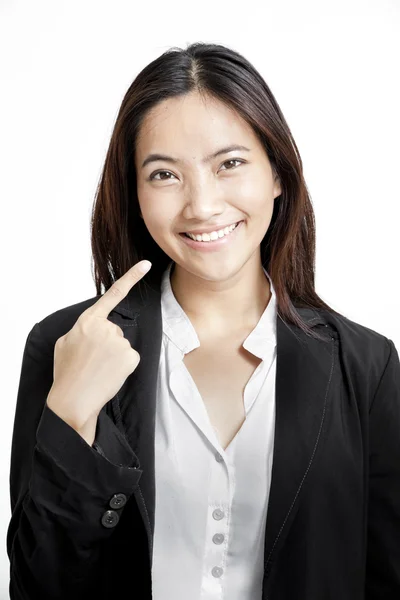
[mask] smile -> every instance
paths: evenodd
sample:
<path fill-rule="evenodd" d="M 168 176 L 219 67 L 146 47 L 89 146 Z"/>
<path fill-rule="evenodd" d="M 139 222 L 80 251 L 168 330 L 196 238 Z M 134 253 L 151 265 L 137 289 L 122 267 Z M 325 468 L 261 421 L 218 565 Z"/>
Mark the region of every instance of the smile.
<path fill-rule="evenodd" d="M 197 234 L 192 234 L 188 232 L 185 232 L 185 235 L 196 241 L 200 241 L 205 242 L 214 241 L 220 238 L 230 234 L 236 227 L 238 223 L 235 223 L 231 225 L 219 230 L 214 231 L 209 233 Z"/>
<path fill-rule="evenodd" d="M 187 233 L 180 233 L 179 235 L 186 245 L 194 249 L 204 251 L 211 251 L 225 248 L 233 239 L 237 237 L 238 233 L 242 228 L 243 221 L 239 221 L 239 222 L 223 229 L 223 230 L 195 236 Z"/>

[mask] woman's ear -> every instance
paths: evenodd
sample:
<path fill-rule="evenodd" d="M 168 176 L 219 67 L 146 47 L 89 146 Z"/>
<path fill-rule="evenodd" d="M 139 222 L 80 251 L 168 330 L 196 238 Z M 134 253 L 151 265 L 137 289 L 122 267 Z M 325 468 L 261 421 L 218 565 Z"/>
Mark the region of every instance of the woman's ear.
<path fill-rule="evenodd" d="M 275 173 L 274 178 L 274 199 L 278 196 L 282 194 L 281 184 L 280 179 L 277 173 Z"/>

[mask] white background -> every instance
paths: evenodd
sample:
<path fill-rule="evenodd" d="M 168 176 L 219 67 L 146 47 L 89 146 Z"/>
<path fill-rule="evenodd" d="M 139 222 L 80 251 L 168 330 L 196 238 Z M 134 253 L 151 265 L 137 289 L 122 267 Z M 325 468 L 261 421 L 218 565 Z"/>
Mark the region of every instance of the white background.
<path fill-rule="evenodd" d="M 33 325 L 54 311 L 96 295 L 91 269 L 89 221 L 96 187 L 119 106 L 126 91 L 139 71 L 168 48 L 199 41 L 225 44 L 242 53 L 263 75 L 286 117 L 300 151 L 316 216 L 317 236 L 316 291 L 331 306 L 353 320 L 391 338 L 400 352 L 399 285 L 400 232 L 399 153 L 400 122 L 399 113 L 400 4 L 397 0 L 275 1 L 247 0 L 243 2 L 163 2 L 48 0 L 22 1 L 0 0 L 0 68 L 1 250 L 3 273 L 1 277 L 2 395 L 0 490 L 1 515 L 0 600 L 8 598 L 8 560 L 4 544 L 10 515 L 8 485 L 11 438 L 22 355 L 27 335 Z"/>

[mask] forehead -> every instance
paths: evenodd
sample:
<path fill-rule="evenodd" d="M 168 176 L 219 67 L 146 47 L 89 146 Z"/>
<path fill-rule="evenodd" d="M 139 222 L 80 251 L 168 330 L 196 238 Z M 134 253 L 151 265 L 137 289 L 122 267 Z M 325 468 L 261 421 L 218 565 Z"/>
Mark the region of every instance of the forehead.
<path fill-rule="evenodd" d="M 200 152 L 212 151 L 217 145 L 233 143 L 257 143 L 257 138 L 252 128 L 237 112 L 217 99 L 209 97 L 204 98 L 195 92 L 183 96 L 165 99 L 148 112 L 140 128 L 136 146 L 137 155 L 141 157 L 151 151 L 173 150 L 173 148 L 186 150 L 190 147 L 194 153 L 198 148 Z"/>

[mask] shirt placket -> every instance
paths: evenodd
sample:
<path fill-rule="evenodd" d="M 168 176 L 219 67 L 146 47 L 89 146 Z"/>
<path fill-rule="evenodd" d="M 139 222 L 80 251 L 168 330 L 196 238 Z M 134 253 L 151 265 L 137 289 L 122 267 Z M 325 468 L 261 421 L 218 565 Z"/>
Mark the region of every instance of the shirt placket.
<path fill-rule="evenodd" d="M 210 470 L 208 505 L 202 579 L 201 600 L 221 600 L 223 596 L 223 584 L 226 577 L 227 552 L 229 541 L 232 502 L 235 481 L 233 465 L 230 461 L 228 453 L 216 448 L 210 450 L 212 454 Z M 231 444 L 228 452 L 232 451 Z"/>

